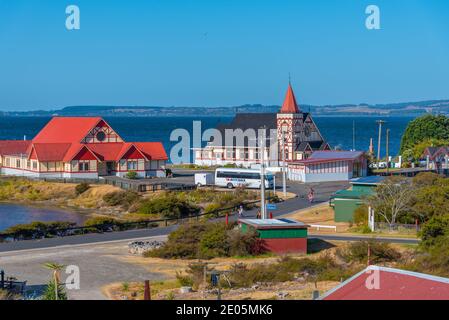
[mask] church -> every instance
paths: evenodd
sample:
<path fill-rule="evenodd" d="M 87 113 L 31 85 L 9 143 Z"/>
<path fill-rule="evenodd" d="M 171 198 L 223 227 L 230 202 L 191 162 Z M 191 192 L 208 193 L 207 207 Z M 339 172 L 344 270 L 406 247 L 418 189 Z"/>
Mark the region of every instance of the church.
<path fill-rule="evenodd" d="M 105 120 L 99 117 L 53 117 L 37 135 L 31 140 L 6 140 L 0 141 L 0 173 L 6 175 L 40 178 L 70 178 L 95 179 L 101 176 L 113 175 L 122 177 L 131 171 L 136 172 L 138 177 L 165 176 L 164 166 L 168 158 L 162 143 L 158 142 L 126 142 L 120 136 Z"/>
<path fill-rule="evenodd" d="M 224 138 L 219 142 L 211 141 L 203 148 L 194 149 L 195 164 L 210 166 L 233 164 L 244 167 L 250 167 L 261 163 L 263 149 L 263 159 L 268 166 L 279 167 L 284 159 L 287 164 L 306 159 L 315 151 L 321 151 L 330 150 L 330 146 L 321 134 L 310 113 L 302 111 L 298 105 L 291 83 L 289 83 L 284 101 L 278 113 L 238 113 L 230 124 L 220 124 L 217 128 L 225 138 L 226 130 L 234 130 L 234 132 L 246 132 L 253 129 L 259 137 L 261 127 L 268 132 L 275 132 L 275 139 L 267 139 L 264 148 L 256 146 L 247 139 L 233 139 L 231 143 L 226 143 Z"/>

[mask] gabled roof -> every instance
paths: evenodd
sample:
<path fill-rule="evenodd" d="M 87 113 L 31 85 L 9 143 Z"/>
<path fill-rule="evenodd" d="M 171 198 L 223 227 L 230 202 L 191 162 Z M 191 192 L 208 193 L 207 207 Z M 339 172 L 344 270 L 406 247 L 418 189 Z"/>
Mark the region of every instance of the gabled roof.
<path fill-rule="evenodd" d="M 135 148 L 137 153 L 143 158 L 147 160 L 169 160 L 161 142 L 116 142 L 94 143 L 82 143 L 83 140 L 95 126 L 110 126 L 100 117 L 53 117 L 47 124 L 36 136 L 33 140 L 29 141 L 18 140 L 0 141 L 0 155 L 23 155 L 41 161 L 62 161 L 67 162 L 72 160 L 78 156 L 86 157 L 103 161 L 119 161 L 130 148 Z"/>
<path fill-rule="evenodd" d="M 102 119 L 101 117 L 53 117 L 41 131 L 36 136 L 33 140 L 34 143 L 80 143 L 81 141 Z"/>
<path fill-rule="evenodd" d="M 28 149 L 31 144 L 31 140 L 2 140 L 4 141 L 0 141 L 0 154 L 3 155 L 22 155 L 27 154 Z"/>
<path fill-rule="evenodd" d="M 29 157 L 34 156 L 40 161 L 60 161 L 71 147 L 71 143 L 33 143 L 30 150 Z"/>
<path fill-rule="evenodd" d="M 290 83 L 289 83 L 287 91 L 280 113 L 300 113 L 293 90 Z"/>
<path fill-rule="evenodd" d="M 321 300 L 449 300 L 449 279 L 425 274 L 398 269 L 374 266 L 370 266 L 344 282 L 343 282 L 320 297 Z M 372 281 L 378 277 L 379 282 Z"/>

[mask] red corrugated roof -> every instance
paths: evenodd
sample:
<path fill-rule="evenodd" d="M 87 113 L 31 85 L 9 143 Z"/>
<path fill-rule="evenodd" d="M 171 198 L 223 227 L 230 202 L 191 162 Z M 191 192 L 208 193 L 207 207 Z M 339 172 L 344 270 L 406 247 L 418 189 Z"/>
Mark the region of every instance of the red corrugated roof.
<path fill-rule="evenodd" d="M 42 161 L 60 161 L 71 147 L 71 143 L 33 143 L 30 150 L 34 149 L 37 160 Z"/>
<path fill-rule="evenodd" d="M 99 117 L 54 117 L 50 121 L 37 135 L 32 141 L 0 141 L 0 154 L 7 155 L 25 154 L 30 157 L 32 153 L 39 161 L 63 161 L 68 162 L 78 155 L 81 150 L 85 148 L 100 161 L 118 161 L 133 145 L 147 160 L 169 160 L 161 142 L 123 142 L 101 143 L 94 143 L 84 144 L 80 143 L 86 136 L 96 125 L 105 121 Z"/>
<path fill-rule="evenodd" d="M 134 144 L 137 148 L 143 152 L 148 159 L 155 160 L 168 160 L 168 156 L 167 155 L 164 147 L 162 143 L 160 142 L 135 142 Z"/>
<path fill-rule="evenodd" d="M 325 294 L 320 298 L 324 300 L 449 300 L 449 279 L 425 274 L 390 268 L 370 266 Z M 373 276 L 378 276 L 379 281 L 375 283 Z"/>
<path fill-rule="evenodd" d="M 47 124 L 36 136 L 33 140 L 34 143 L 80 143 L 83 138 L 103 119 L 99 117 L 53 117 Z"/>
<path fill-rule="evenodd" d="M 31 144 L 31 140 L 2 140 L 4 141 L 0 141 L 0 154 L 3 155 L 15 155 L 28 154 L 28 149 Z"/>
<path fill-rule="evenodd" d="M 290 83 L 289 83 L 286 95 L 284 102 L 280 111 L 280 113 L 299 113 L 299 107 L 298 107 L 294 93 Z"/>

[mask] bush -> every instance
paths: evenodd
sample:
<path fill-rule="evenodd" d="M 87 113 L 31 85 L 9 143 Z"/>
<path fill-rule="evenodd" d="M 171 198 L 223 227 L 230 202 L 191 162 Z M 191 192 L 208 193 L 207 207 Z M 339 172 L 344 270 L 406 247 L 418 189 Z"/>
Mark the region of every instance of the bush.
<path fill-rule="evenodd" d="M 221 223 L 213 223 L 208 226 L 202 235 L 199 245 L 200 255 L 202 257 L 208 259 L 216 257 L 227 256 L 229 251 L 227 239 L 227 229 L 225 224 Z"/>
<path fill-rule="evenodd" d="M 128 171 L 125 176 L 126 178 L 131 179 L 138 179 L 138 175 L 136 171 Z"/>
<path fill-rule="evenodd" d="M 441 217 L 442 216 L 437 216 L 432 218 L 428 222 L 424 223 L 420 232 L 421 240 L 421 246 L 426 247 L 430 247 L 434 245 L 438 242 L 440 238 L 444 237 L 449 234 L 449 217 L 445 216 Z"/>
<path fill-rule="evenodd" d="M 42 296 L 42 300 L 56 300 L 55 289 L 56 284 L 54 280 L 51 280 L 47 285 L 44 290 L 44 292 Z M 57 284 L 58 288 L 57 290 L 58 292 L 58 300 L 67 300 L 67 295 L 65 291 L 65 286 L 62 284 Z"/>
<path fill-rule="evenodd" d="M 354 212 L 353 220 L 355 224 L 359 226 L 366 225 L 368 224 L 368 207 L 365 205 L 359 205 Z"/>
<path fill-rule="evenodd" d="M 91 186 L 87 183 L 83 182 L 84 183 L 81 183 L 77 185 L 76 184 L 75 191 L 76 195 L 78 196 L 82 194 L 87 191 L 90 187 Z"/>
<path fill-rule="evenodd" d="M 259 255 L 265 253 L 266 251 L 261 240 L 258 235 L 255 231 L 250 231 L 243 233 L 239 230 L 230 230 L 227 235 L 228 251 L 229 249 L 228 256 L 242 256 Z"/>
<path fill-rule="evenodd" d="M 140 203 L 137 211 L 142 214 L 155 214 L 160 215 L 164 218 L 180 218 L 196 214 L 201 210 L 197 207 L 192 205 L 187 201 L 180 199 L 174 195 L 170 193 L 160 197 L 145 200 Z"/>
<path fill-rule="evenodd" d="M 6 236 L 12 237 L 16 240 L 23 240 L 36 239 L 46 237 L 51 237 L 63 232 L 59 232 L 56 230 L 71 228 L 76 226 L 76 223 L 68 222 L 33 222 L 28 224 L 21 224 L 14 226 L 10 227 L 3 232 Z"/>
<path fill-rule="evenodd" d="M 370 246 L 370 261 L 373 263 L 385 262 L 389 262 L 398 260 L 402 255 L 388 243 L 373 241 L 359 241 L 350 243 L 346 248 L 340 249 L 337 250 L 337 255 L 341 257 L 345 261 L 349 263 L 352 262 L 367 263 L 368 257 L 368 246 Z"/>
<path fill-rule="evenodd" d="M 93 217 L 88 219 L 84 222 L 84 227 L 92 227 L 88 229 L 88 230 L 92 232 L 99 231 L 108 231 L 111 229 L 116 229 L 120 230 L 122 225 L 121 222 L 120 222 L 115 219 L 108 217 Z"/>
<path fill-rule="evenodd" d="M 132 191 L 114 191 L 103 196 L 103 200 L 107 205 L 112 206 L 120 206 L 124 209 L 126 210 L 128 209 L 139 200 L 139 196 L 136 192 Z"/>
<path fill-rule="evenodd" d="M 202 259 L 210 259 L 215 257 L 219 257 L 255 255 L 263 253 L 264 251 L 260 241 L 255 233 L 249 233 L 243 234 L 238 230 L 231 230 L 232 226 L 226 227 L 224 223 L 212 223 L 199 223 L 183 225 L 169 235 L 168 240 L 163 247 L 145 253 L 146 256 L 165 258 Z"/>

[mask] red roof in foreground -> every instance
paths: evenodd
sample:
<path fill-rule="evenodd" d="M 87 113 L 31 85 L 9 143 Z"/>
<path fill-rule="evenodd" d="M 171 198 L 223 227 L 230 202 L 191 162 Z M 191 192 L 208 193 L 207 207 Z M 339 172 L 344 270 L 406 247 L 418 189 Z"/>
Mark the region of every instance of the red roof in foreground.
<path fill-rule="evenodd" d="M 369 267 L 337 286 L 320 297 L 321 300 L 449 300 L 449 279 L 420 273 L 390 268 L 374 266 Z M 377 276 L 378 282 L 375 281 Z"/>
<path fill-rule="evenodd" d="M 67 162 L 82 154 L 90 159 L 97 159 L 101 161 L 117 161 L 123 158 L 131 148 L 135 148 L 139 158 L 144 158 L 147 160 L 169 160 L 161 142 L 116 142 L 94 143 L 81 143 L 91 130 L 98 126 L 110 126 L 100 117 L 53 117 L 46 125 L 36 136 L 32 141 L 25 141 L 21 140 L 13 141 L 0 141 L 0 155 L 17 155 L 22 154 L 34 159 L 41 161 L 62 161 Z"/>
<path fill-rule="evenodd" d="M 16 155 L 20 155 L 22 154 L 27 155 L 28 153 L 28 149 L 32 141 L 28 140 L 0 140 L 0 154 Z"/>
<path fill-rule="evenodd" d="M 33 142 L 36 143 L 79 143 L 99 122 L 103 120 L 101 117 L 53 117 L 39 133 L 34 137 Z"/>
<path fill-rule="evenodd" d="M 299 107 L 298 107 L 294 93 L 290 83 L 289 84 L 284 102 L 280 111 L 280 113 L 299 113 Z"/>

